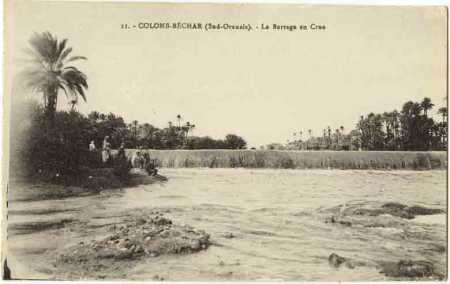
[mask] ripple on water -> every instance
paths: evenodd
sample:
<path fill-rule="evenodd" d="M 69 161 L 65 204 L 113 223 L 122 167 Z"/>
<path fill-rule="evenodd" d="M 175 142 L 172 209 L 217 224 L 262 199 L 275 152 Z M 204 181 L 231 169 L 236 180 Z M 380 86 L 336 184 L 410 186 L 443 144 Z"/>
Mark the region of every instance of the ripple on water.
<path fill-rule="evenodd" d="M 158 275 L 168 280 L 243 280 L 266 279 L 301 280 L 387 280 L 376 267 L 377 262 L 382 260 L 397 261 L 405 256 L 415 259 L 427 258 L 433 261 L 439 269 L 444 269 L 446 239 L 445 214 L 417 217 L 411 220 L 405 220 L 395 217 L 382 216 L 351 220 L 353 224 L 349 226 L 325 223 L 326 219 L 332 214 L 353 206 L 365 206 L 370 208 L 376 204 L 394 201 L 409 205 L 420 205 L 446 210 L 446 171 L 415 172 L 411 171 L 270 170 L 232 169 L 161 169 L 161 174 L 168 176 L 170 180 L 164 185 L 147 185 L 106 194 L 100 198 L 92 196 L 47 202 L 43 201 L 34 202 L 34 208 L 61 208 L 79 210 L 70 213 L 74 219 L 90 220 L 95 216 L 120 216 L 119 213 L 140 208 L 150 208 L 163 211 L 177 223 L 191 225 L 210 233 L 212 241 L 218 244 L 199 254 L 154 259 L 141 263 L 126 273 L 130 279 L 148 280 Z M 39 249 L 53 250 L 60 246 L 81 240 L 73 223 L 65 223 L 65 227 L 30 233 L 34 240 L 14 235 L 10 238 L 16 248 L 22 245 L 31 248 L 39 242 Z M 333 252 L 366 264 L 350 269 L 336 269 L 328 266 L 328 256 Z M 38 261 L 26 254 L 17 254 L 14 265 L 23 265 L 41 276 L 38 263 L 52 261 L 47 254 Z M 93 238 L 95 234 L 95 230 L 85 232 L 84 238 Z M 224 233 L 232 232 L 235 238 L 223 238 Z M 18 203 L 16 208 L 26 208 L 25 203 Z M 381 226 L 365 227 L 370 222 Z M 107 219 L 95 222 L 109 224 Z"/>

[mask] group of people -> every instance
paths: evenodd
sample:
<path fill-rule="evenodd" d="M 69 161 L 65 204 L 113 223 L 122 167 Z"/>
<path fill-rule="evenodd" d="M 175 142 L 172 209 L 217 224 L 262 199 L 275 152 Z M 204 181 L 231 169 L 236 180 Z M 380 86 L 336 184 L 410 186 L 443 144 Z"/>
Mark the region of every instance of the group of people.
<path fill-rule="evenodd" d="M 101 152 L 102 162 L 104 163 L 108 163 L 110 160 L 112 155 L 111 154 L 111 145 L 109 141 L 109 136 L 105 136 L 102 147 Z M 92 140 L 89 145 L 89 151 L 93 152 L 97 151 L 97 149 L 94 141 Z M 121 151 L 121 148 L 124 156 L 125 156 L 124 146 L 123 142 L 121 146 L 119 149 L 119 155 Z"/>
<path fill-rule="evenodd" d="M 156 164 L 154 160 L 150 159 L 150 156 L 148 152 L 143 152 L 142 146 L 139 146 L 135 153 L 133 155 L 131 159 L 132 167 L 146 170 L 150 175 L 156 175 L 157 173 Z M 101 158 L 103 163 L 107 164 L 111 162 L 112 155 L 111 150 L 111 145 L 109 141 L 109 136 L 105 136 L 102 146 L 101 153 Z M 121 143 L 120 147 L 119 147 L 117 156 L 120 160 L 120 158 L 126 159 L 125 148 L 125 144 Z M 92 140 L 89 145 L 89 151 L 96 153 L 97 149 L 94 141 Z"/>
<path fill-rule="evenodd" d="M 132 163 L 133 167 L 138 168 L 144 169 L 151 175 L 156 175 L 157 171 L 156 166 L 156 164 L 154 160 L 150 159 L 150 156 L 148 152 L 143 152 L 142 146 L 139 146 L 137 150 L 134 154 L 132 158 Z"/>

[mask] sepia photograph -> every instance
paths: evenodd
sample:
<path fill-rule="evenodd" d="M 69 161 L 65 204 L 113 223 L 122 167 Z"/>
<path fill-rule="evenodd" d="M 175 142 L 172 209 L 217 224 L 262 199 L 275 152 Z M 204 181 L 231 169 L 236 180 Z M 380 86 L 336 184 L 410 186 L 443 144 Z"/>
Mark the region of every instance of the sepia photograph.
<path fill-rule="evenodd" d="M 448 190 L 448 9 L 444 6 L 386 6 L 208 3 L 166 3 L 42 0 L 4 0 L 3 155 L 1 273 L 3 280 L 129 280 L 152 281 L 446 281 L 448 276 Z"/>

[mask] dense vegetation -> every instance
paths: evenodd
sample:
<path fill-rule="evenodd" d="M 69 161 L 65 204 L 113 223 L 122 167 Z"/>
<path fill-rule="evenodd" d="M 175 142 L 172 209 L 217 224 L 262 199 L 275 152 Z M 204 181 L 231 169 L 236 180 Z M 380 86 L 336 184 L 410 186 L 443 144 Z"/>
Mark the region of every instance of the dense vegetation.
<path fill-rule="evenodd" d="M 66 177 L 85 177 L 88 169 L 97 168 L 114 167 L 118 177 L 128 177 L 122 172 L 128 170 L 126 161 L 119 162 L 114 160 L 107 164 L 101 162 L 101 146 L 105 136 L 109 136 L 112 148 L 118 148 L 123 142 L 127 148 L 134 148 L 138 147 L 156 149 L 243 149 L 246 144 L 242 138 L 236 135 L 227 135 L 224 140 L 216 140 L 209 137 L 189 137 L 184 127 L 170 126 L 163 129 L 159 129 L 148 124 L 140 125 L 136 122 L 129 124 L 125 123 L 124 119 L 111 113 L 107 115 L 96 112 L 90 113 L 87 117 L 73 109 L 69 111 L 54 111 L 49 119 L 47 107 L 36 106 L 31 111 L 31 124 L 25 139 L 25 144 L 22 155 L 27 172 L 31 175 L 49 176 L 45 179 L 53 178 L 57 175 L 61 178 Z M 97 151 L 89 151 L 90 140 L 97 144 Z"/>
<path fill-rule="evenodd" d="M 88 114 L 87 118 L 93 126 L 94 131 L 91 137 L 98 146 L 102 142 L 105 136 L 110 136 L 112 147 L 117 149 L 123 142 L 126 148 L 136 148 L 141 147 L 149 149 L 244 149 L 248 143 L 241 137 L 233 134 L 226 135 L 225 139 L 214 139 L 210 137 L 199 137 L 191 135 L 196 125 L 187 122 L 181 125 L 182 115 L 177 115 L 178 122 L 175 126 L 171 121 L 166 128 L 159 128 L 147 123 L 140 124 L 136 119 L 130 123 L 126 123 L 123 118 L 112 113 L 104 114 L 95 111 Z"/>
<path fill-rule="evenodd" d="M 303 140 L 303 132 L 294 133 L 294 139 L 286 145 L 276 144 L 267 145 L 267 149 L 296 149 L 319 150 L 357 150 L 380 151 L 392 151 L 396 150 L 409 151 L 447 150 L 447 108 L 443 107 L 438 110 L 442 120 L 436 121 L 428 116 L 429 112 L 434 106 L 429 98 L 424 98 L 422 102 L 417 102 L 409 101 L 404 104 L 400 112 L 396 110 L 380 114 L 372 113 L 360 117 L 355 129 L 345 134 L 343 125 L 333 131 L 330 126 L 323 130 L 322 135 L 317 137 L 312 135 L 312 130 L 308 130 L 309 138 Z"/>

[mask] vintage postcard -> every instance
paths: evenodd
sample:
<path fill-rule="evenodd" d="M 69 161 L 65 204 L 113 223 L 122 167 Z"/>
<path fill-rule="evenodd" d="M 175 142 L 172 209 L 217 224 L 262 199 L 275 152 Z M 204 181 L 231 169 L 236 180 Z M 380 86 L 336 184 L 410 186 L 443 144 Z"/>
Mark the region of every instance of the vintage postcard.
<path fill-rule="evenodd" d="M 5 5 L 5 42 L 3 195 L 4 199 L 1 270 L 3 279 L 88 280 L 169 280 L 336 281 L 447 280 L 447 147 L 448 143 L 447 56 L 447 7 L 432 6 L 346 6 L 279 4 L 147 3 L 84 1 L 46 1 L 6 0 Z"/>

